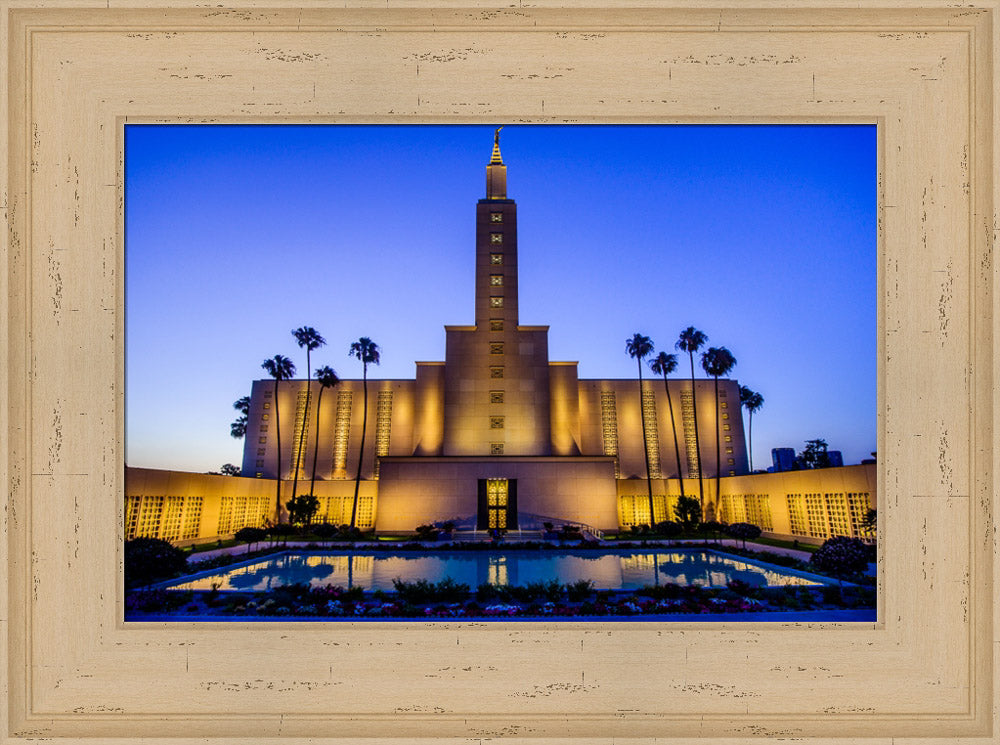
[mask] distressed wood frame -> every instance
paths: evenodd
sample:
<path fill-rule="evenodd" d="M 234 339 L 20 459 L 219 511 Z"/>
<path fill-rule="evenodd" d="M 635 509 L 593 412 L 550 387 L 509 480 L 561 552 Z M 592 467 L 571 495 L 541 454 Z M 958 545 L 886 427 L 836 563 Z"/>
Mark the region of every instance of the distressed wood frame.
<path fill-rule="evenodd" d="M 273 738 L 315 742 L 403 741 L 642 742 L 672 739 L 736 744 L 752 737 L 839 738 L 836 742 L 994 742 L 998 733 L 996 541 L 996 290 L 997 2 L 849 4 L 791 0 L 748 10 L 725 3 L 646 2 L 641 9 L 587 1 L 505 8 L 472 0 L 414 7 L 305 0 L 300 8 L 270 8 L 250 1 L 203 9 L 182 0 L 0 1 L 3 189 L 6 372 L 2 380 L 5 502 L 0 560 L 8 585 L 0 600 L 2 742 L 95 741 L 113 737 L 233 741 Z M 123 624 L 120 580 L 123 465 L 122 131 L 125 121 L 491 122 L 875 122 L 879 128 L 879 622 L 875 624 L 413 623 Z"/>

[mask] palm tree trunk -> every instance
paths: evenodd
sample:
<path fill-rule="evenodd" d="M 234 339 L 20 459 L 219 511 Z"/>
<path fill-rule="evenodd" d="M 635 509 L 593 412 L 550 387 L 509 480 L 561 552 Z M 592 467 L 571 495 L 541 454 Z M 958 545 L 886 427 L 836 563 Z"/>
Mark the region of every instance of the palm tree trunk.
<path fill-rule="evenodd" d="M 752 419 L 753 411 L 749 411 L 749 446 L 749 470 L 751 474 L 754 472 L 752 461 Z"/>
<path fill-rule="evenodd" d="M 356 476 L 354 497 L 350 524 L 351 528 L 355 528 L 357 510 L 359 497 L 359 488 L 362 470 L 364 446 L 367 420 L 367 402 L 368 398 L 367 389 L 367 363 L 364 363 L 363 372 L 363 425 Z"/>
<path fill-rule="evenodd" d="M 647 485 L 650 515 L 650 529 L 652 530 L 655 524 L 654 505 L 652 491 L 646 425 L 645 412 L 643 404 L 642 371 L 641 357 L 637 357 L 639 392 L 639 401 L 644 448 L 644 452 L 647 475 Z"/>
<path fill-rule="evenodd" d="M 720 499 L 721 456 L 720 437 L 720 420 L 719 407 L 718 384 L 718 376 L 714 376 L 715 398 L 716 440 L 716 479 L 715 500 L 717 504 Z"/>
<path fill-rule="evenodd" d="M 310 493 L 315 497 L 314 489 L 318 458 L 318 445 L 319 433 L 320 411 L 323 389 L 322 383 L 318 397 L 317 404 L 317 418 L 314 455 L 314 460 L 311 473 Z M 324 523 L 328 517 L 329 505 L 329 497 L 327 500 L 327 508 L 324 517 Z"/>
<path fill-rule="evenodd" d="M 278 396 L 278 387 L 279 381 L 276 377 L 274 387 L 274 404 L 277 446 L 276 501 L 275 524 L 280 524 L 281 508 L 281 451 L 280 422 Z"/>
<path fill-rule="evenodd" d="M 689 350 L 689 356 L 691 368 L 692 400 L 694 419 L 694 427 L 696 442 L 696 458 L 698 471 L 699 487 L 699 503 L 703 511 L 704 507 L 703 478 L 700 454 L 700 442 L 698 425 L 697 404 L 693 360 L 693 352 Z"/>
<path fill-rule="evenodd" d="M 303 448 L 303 443 L 309 411 L 310 396 L 311 390 L 311 370 L 310 366 L 311 362 L 309 349 L 307 347 L 307 396 L 304 413 L 299 435 L 299 443 L 295 455 L 295 465 L 294 469 L 292 499 L 296 499 L 298 475 L 301 464 L 301 456 Z"/>
<path fill-rule="evenodd" d="M 664 375 L 665 388 L 668 401 L 668 409 L 670 413 L 671 423 L 672 428 L 677 469 L 678 477 L 680 482 L 681 496 L 685 496 L 684 486 L 679 451 L 679 446 L 675 424 L 675 420 L 672 409 L 672 402 L 666 375 Z"/>

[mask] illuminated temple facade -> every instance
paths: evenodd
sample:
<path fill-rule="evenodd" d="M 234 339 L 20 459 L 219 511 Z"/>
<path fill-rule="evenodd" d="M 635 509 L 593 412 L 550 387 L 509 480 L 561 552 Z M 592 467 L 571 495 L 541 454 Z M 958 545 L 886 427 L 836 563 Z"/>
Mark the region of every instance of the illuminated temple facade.
<path fill-rule="evenodd" d="M 666 479 L 679 476 L 672 432 L 677 428 L 681 476 L 697 478 L 700 462 L 703 477 L 715 478 L 717 416 L 720 427 L 722 476 L 745 474 L 748 470 L 737 381 L 720 379 L 718 407 L 712 379 L 696 380 L 693 393 L 690 379 L 669 381 L 673 420 L 662 378 L 646 379 L 640 401 L 637 379 L 607 380 L 579 379 L 576 362 L 550 361 L 548 353 L 548 326 L 521 325 L 518 310 L 518 255 L 517 204 L 507 196 L 506 173 L 497 137 L 486 173 L 486 196 L 476 204 L 474 324 L 447 326 L 445 361 L 417 362 L 414 380 L 368 380 L 368 423 L 361 477 L 377 483 L 377 527 L 381 530 L 409 530 L 431 521 L 454 520 L 465 526 L 532 527 L 545 520 L 572 521 L 605 529 L 619 527 L 619 494 L 646 493 L 642 411 L 645 415 L 650 472 L 658 495 L 668 494 Z M 311 477 L 315 452 L 318 479 L 353 483 L 360 447 L 364 400 L 361 380 L 345 380 L 325 394 L 317 412 L 318 387 L 314 382 L 304 439 L 299 438 L 307 403 L 306 380 L 293 380 L 278 385 L 282 440 L 281 478 L 290 479 L 297 461 L 300 479 Z M 278 477 L 272 378 L 253 382 L 242 473 L 268 479 Z M 695 450 L 694 413 L 698 411 L 701 459 Z M 648 523 L 648 496 L 637 506 Z"/>
<path fill-rule="evenodd" d="M 536 530 L 546 522 L 612 530 L 650 522 L 646 459 L 648 454 L 655 522 L 671 518 L 682 487 L 689 497 L 703 489 L 706 516 L 726 522 L 752 522 L 771 535 L 817 542 L 833 535 L 859 535 L 866 510 L 875 505 L 876 468 L 873 464 L 780 473 L 749 474 L 737 381 L 720 379 L 717 401 L 712 380 L 671 379 L 669 401 L 661 378 L 645 379 L 641 398 L 636 379 L 579 379 L 576 363 L 548 360 L 547 326 L 521 325 L 518 310 L 517 204 L 506 195 L 506 173 L 497 139 L 486 172 L 486 196 L 476 204 L 475 311 L 472 325 L 446 326 L 445 361 L 417 362 L 414 379 L 368 379 L 367 422 L 356 525 L 381 532 L 413 532 L 419 525 L 453 520 L 460 529 Z M 280 477 L 281 506 L 293 495 L 311 491 L 319 500 L 317 519 L 341 525 L 351 521 L 365 407 L 362 380 L 345 380 L 320 396 L 315 381 L 307 408 L 306 380 L 281 381 L 275 406 L 275 381 L 253 381 L 241 477 L 126 467 L 124 538 L 145 535 L 185 544 L 228 536 L 244 526 L 259 526 L 276 518 L 276 478 Z M 278 474 L 276 413 L 280 413 L 282 473 Z M 716 456 L 722 470 L 716 494 Z M 701 458 L 695 444 L 695 411 Z M 316 482 L 310 487 L 315 457 Z M 718 422 L 720 453 L 715 449 Z"/>

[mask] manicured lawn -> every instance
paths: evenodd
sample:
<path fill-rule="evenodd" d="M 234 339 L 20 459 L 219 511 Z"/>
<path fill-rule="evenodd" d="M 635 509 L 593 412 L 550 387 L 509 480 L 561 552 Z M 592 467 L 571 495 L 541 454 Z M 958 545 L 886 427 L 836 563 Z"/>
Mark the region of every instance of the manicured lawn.
<path fill-rule="evenodd" d="M 761 536 L 752 540 L 753 543 L 804 551 L 811 553 L 815 552 L 820 547 L 809 543 L 788 541 Z"/>

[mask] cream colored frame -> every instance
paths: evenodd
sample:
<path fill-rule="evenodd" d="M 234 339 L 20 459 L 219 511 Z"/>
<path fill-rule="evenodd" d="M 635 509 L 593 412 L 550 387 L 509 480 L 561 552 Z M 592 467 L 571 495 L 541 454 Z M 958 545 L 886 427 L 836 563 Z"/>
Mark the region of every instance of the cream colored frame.
<path fill-rule="evenodd" d="M 997 2 L 972 2 L 959 8 L 895 0 L 840 9 L 808 0 L 760 3 L 762 10 L 734 9 L 727 3 L 648 2 L 643 10 L 578 0 L 566 11 L 546 2 L 503 9 L 470 0 L 409 9 L 393 0 L 368 8 L 311 0 L 294 9 L 196 7 L 189 1 L 0 0 L 4 61 L 5 262 L 7 370 L 3 384 L 6 505 L 1 561 L 10 585 L 0 596 L 0 631 L 5 652 L 2 742 L 47 738 L 86 741 L 108 738 L 318 739 L 309 742 L 509 739 L 513 742 L 745 741 L 751 737 L 842 738 L 836 742 L 993 742 L 999 730 L 994 709 L 997 678 L 995 508 L 995 234 Z M 416 623 L 123 624 L 120 571 L 123 416 L 121 140 L 125 121 L 663 122 L 724 121 L 870 122 L 879 124 L 879 419 L 881 551 L 878 624 Z"/>

